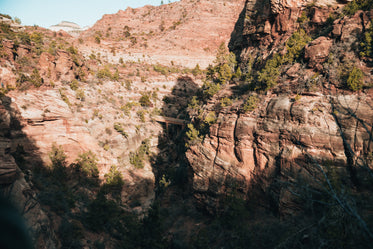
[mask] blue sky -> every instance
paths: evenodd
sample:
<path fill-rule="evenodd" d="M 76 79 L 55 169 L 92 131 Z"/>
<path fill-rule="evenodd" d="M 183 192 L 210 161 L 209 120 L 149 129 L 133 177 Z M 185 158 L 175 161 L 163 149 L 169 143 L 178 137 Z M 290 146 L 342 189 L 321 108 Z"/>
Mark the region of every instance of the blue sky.
<path fill-rule="evenodd" d="M 118 10 L 130 7 L 134 8 L 143 6 L 148 4 L 153 5 L 160 5 L 161 0 L 0 0 L 0 13 L 8 14 L 13 17 L 17 17 L 21 19 L 23 25 L 38 25 L 44 27 L 48 27 L 52 25 L 57 24 L 61 21 L 72 21 L 82 26 L 92 25 L 105 14 L 116 13 Z M 162 0 L 165 4 L 170 0 Z M 169 1 L 174 2 L 177 0 L 171 0 Z"/>

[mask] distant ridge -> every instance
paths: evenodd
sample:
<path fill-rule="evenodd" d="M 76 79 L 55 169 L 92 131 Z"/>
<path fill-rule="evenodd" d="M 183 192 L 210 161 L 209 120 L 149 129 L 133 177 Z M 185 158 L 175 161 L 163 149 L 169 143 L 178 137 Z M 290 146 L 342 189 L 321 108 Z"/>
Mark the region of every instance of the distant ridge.
<path fill-rule="evenodd" d="M 49 29 L 56 32 L 62 30 L 68 33 L 73 36 L 77 36 L 83 31 L 89 28 L 90 27 L 85 27 L 83 28 L 81 27 L 77 24 L 73 22 L 67 21 L 61 21 L 59 24 L 50 26 Z"/>

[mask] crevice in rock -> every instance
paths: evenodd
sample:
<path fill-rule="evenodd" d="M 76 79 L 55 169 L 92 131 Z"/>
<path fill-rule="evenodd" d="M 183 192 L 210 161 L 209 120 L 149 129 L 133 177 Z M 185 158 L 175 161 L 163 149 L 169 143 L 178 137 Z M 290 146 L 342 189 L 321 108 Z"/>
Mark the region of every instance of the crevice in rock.
<path fill-rule="evenodd" d="M 240 114 L 238 114 L 235 122 L 234 131 L 234 137 L 233 135 L 234 141 L 234 152 L 236 159 L 240 162 L 242 162 L 241 158 L 238 156 L 237 149 L 237 145 L 239 142 L 237 138 L 237 134 L 236 133 L 237 129 L 238 121 L 240 117 Z"/>
<path fill-rule="evenodd" d="M 220 145 L 220 138 L 219 134 L 221 127 L 221 123 L 218 124 L 217 137 L 217 146 L 215 156 L 214 158 L 212 168 L 213 166 L 213 171 L 214 173 L 216 161 L 218 156 Z"/>
<path fill-rule="evenodd" d="M 354 153 L 349 143 L 348 142 L 343 130 L 342 124 L 340 122 L 336 114 L 338 111 L 335 105 L 334 104 L 332 99 L 329 99 L 330 102 L 332 110 L 332 115 L 338 127 L 339 132 L 342 139 L 346 158 L 347 160 L 347 167 L 350 174 L 350 176 L 351 180 L 355 186 L 359 186 L 359 182 L 357 178 L 357 174 L 356 170 L 354 166 Z"/>

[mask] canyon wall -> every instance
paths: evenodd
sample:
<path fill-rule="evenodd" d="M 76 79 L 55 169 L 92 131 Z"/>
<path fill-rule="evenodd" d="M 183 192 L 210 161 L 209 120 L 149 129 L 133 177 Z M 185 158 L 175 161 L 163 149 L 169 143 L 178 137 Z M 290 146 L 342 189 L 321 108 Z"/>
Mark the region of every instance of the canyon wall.
<path fill-rule="evenodd" d="M 247 113 L 242 112 L 238 105 L 218 111 L 216 124 L 211 125 L 209 133 L 201 144 L 192 146 L 187 152 L 187 157 L 194 173 L 192 182 L 195 196 L 199 202 L 211 212 L 218 210 L 224 197 L 233 193 L 243 199 L 254 198 L 267 200 L 265 205 L 274 202 L 275 209 L 284 214 L 296 211 L 299 207 L 290 200 L 296 196 L 290 194 L 289 188 L 278 182 L 293 182 L 302 178 L 315 185 L 314 174 L 320 176 L 323 167 L 331 165 L 345 182 L 356 182 L 358 177 L 362 182 L 364 170 L 360 163 L 372 152 L 371 116 L 372 110 L 372 89 L 356 93 L 347 92 L 341 89 L 340 80 L 334 71 L 344 63 L 338 59 L 347 57 L 364 72 L 366 82 L 372 82 L 369 64 L 358 58 L 354 49 L 364 31 L 369 27 L 372 13 L 361 11 L 350 17 L 346 16 L 336 19 L 327 26 L 326 21 L 333 11 L 340 11 L 344 5 L 333 1 L 319 1 L 310 5 L 311 1 L 246 1 L 246 5 L 238 21 L 230 43 L 230 49 L 238 56 L 240 67 L 249 74 L 261 69 L 265 65 L 264 61 L 273 58 L 275 54 L 285 55 L 287 51 L 286 43 L 296 30 L 304 28 L 311 33 L 318 28 L 321 33 L 313 33 L 315 37 L 304 49 L 301 59 L 303 64 L 281 65 L 281 72 L 276 86 L 263 95 L 259 95 L 258 104 L 254 111 Z M 224 94 L 218 94 L 205 105 L 205 110 L 216 111 L 216 104 Z M 318 87 L 312 89 L 301 87 L 303 83 L 312 79 L 318 79 Z M 301 27 L 300 18 L 304 12 L 309 20 L 309 26 Z M 224 86 L 225 92 L 236 93 L 233 86 Z"/>

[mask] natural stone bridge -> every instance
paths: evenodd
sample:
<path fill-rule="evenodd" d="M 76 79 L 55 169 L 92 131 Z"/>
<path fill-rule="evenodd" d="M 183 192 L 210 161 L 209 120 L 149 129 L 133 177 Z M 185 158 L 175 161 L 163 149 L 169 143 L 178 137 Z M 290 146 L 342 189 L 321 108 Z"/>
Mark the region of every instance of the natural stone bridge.
<path fill-rule="evenodd" d="M 171 117 L 160 116 L 156 116 L 155 115 L 154 120 L 160 123 L 165 123 L 166 125 L 166 129 L 168 129 L 168 125 L 170 124 L 183 126 L 182 127 L 183 130 L 184 128 L 187 123 L 187 121 L 182 119 L 173 118 Z"/>

